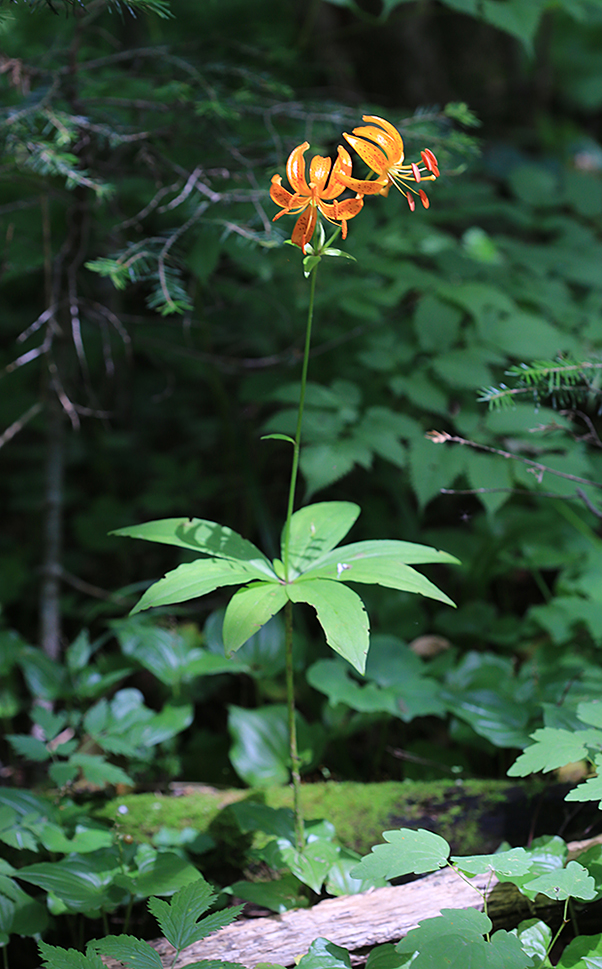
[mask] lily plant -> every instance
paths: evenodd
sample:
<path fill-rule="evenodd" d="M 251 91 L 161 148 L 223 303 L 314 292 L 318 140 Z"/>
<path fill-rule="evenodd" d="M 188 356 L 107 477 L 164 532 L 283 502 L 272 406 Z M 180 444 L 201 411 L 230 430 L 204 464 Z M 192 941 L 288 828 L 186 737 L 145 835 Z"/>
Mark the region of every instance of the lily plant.
<path fill-rule="evenodd" d="M 280 434 L 265 435 L 292 444 L 293 454 L 286 516 L 281 536 L 281 557 L 271 561 L 260 549 L 227 526 L 201 518 L 173 518 L 122 528 L 112 534 L 178 546 L 198 553 L 199 558 L 174 569 L 147 589 L 132 612 L 184 602 L 228 586 L 241 586 L 227 604 L 223 624 L 223 640 L 227 656 L 236 651 L 282 609 L 285 617 L 286 684 L 291 771 L 297 848 L 301 853 L 306 845 L 300 801 L 300 759 L 297 747 L 293 671 L 293 605 L 302 602 L 314 608 L 328 645 L 363 675 L 369 649 L 369 620 L 363 601 L 349 584 L 368 583 L 417 594 L 454 605 L 447 595 L 413 567 L 417 564 L 458 562 L 452 555 L 427 546 L 396 540 L 376 540 L 340 545 L 362 511 L 357 504 L 344 501 L 317 502 L 294 511 L 318 266 L 323 256 L 351 256 L 332 246 L 339 234 L 346 238 L 348 221 L 360 213 L 366 195 L 387 195 L 392 183 L 405 195 L 412 210 L 416 193 L 426 208 L 429 201 L 423 189 L 413 188 L 419 181 L 435 179 L 440 173 L 433 152 L 424 149 L 421 164 L 404 164 L 403 140 L 395 127 L 383 118 L 365 116 L 370 124 L 344 136 L 376 176 L 357 180 L 352 175 L 352 161 L 346 149 L 340 145 L 334 166 L 329 158 L 313 156 L 307 180 L 304 156 L 308 142 L 293 148 L 285 167 L 292 192 L 283 187 L 280 174 L 272 177 L 270 197 L 282 210 L 274 218 L 289 214 L 298 216 L 288 243 L 302 250 L 304 272 L 310 286 L 295 438 Z M 321 219 L 336 227 L 327 241 Z M 340 200 L 346 189 L 356 194 Z"/>

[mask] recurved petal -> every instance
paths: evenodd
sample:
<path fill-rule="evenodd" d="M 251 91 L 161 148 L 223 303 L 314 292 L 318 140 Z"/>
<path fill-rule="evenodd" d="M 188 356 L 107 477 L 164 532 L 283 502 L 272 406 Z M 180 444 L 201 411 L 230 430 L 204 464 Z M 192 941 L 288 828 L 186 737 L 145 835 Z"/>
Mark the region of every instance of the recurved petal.
<path fill-rule="evenodd" d="M 374 125 L 378 125 L 383 128 L 387 135 L 390 139 L 396 155 L 402 160 L 404 155 L 404 150 L 403 141 L 399 132 L 392 124 L 385 119 L 375 116 L 363 116 L 363 120 Z M 358 129 L 354 129 L 354 133 L 358 133 Z"/>
<path fill-rule="evenodd" d="M 403 147 L 403 143 L 400 138 L 394 139 L 386 132 L 381 129 L 374 126 L 366 126 L 353 129 L 354 135 L 362 136 L 375 142 L 381 147 L 385 154 L 390 165 L 399 164 L 403 161 L 404 156 Z"/>
<path fill-rule="evenodd" d="M 309 183 L 316 189 L 319 194 L 322 194 L 331 168 L 331 159 L 327 157 L 318 156 L 314 156 L 310 164 L 309 175 Z"/>
<path fill-rule="evenodd" d="M 341 180 L 341 176 L 351 176 L 352 166 L 351 158 L 347 150 L 343 146 L 338 146 L 338 155 L 331 173 L 327 189 L 322 194 L 322 198 L 327 199 L 335 198 L 343 192 L 347 186 L 344 181 Z"/>
<path fill-rule="evenodd" d="M 384 190 L 390 183 L 387 177 L 374 180 L 366 179 L 358 179 L 341 174 L 339 177 L 341 182 L 348 188 L 351 189 L 360 195 L 371 195 L 382 194 Z"/>
<path fill-rule="evenodd" d="M 295 194 L 306 195 L 312 195 L 305 178 L 305 162 L 303 157 L 304 153 L 309 147 L 309 143 L 305 142 L 293 149 L 288 158 L 286 166 L 286 170 L 287 176 Z"/>
<path fill-rule="evenodd" d="M 291 241 L 303 250 L 306 243 L 310 241 L 313 235 L 317 219 L 317 211 L 314 205 L 308 205 L 298 218 L 291 236 Z"/>
<path fill-rule="evenodd" d="M 380 175 L 385 175 L 390 165 L 388 158 L 376 145 L 347 133 L 343 133 L 344 137 L 355 150 L 365 163 L 375 172 Z"/>
<path fill-rule="evenodd" d="M 293 196 L 292 194 L 282 187 L 281 181 L 281 176 L 275 175 L 271 179 L 270 197 L 276 204 L 288 209 Z"/>

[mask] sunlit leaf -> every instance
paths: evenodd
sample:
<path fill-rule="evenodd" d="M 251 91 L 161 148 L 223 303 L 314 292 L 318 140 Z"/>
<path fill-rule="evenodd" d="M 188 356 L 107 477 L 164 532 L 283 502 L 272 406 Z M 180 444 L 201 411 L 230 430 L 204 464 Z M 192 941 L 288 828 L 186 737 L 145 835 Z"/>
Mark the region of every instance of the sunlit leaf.
<path fill-rule="evenodd" d="M 364 857 L 358 865 L 350 871 L 353 876 L 359 878 L 396 878 L 410 873 L 419 874 L 438 870 L 446 865 L 450 850 L 449 845 L 442 837 L 424 829 L 415 830 L 404 828 L 394 831 L 387 831 L 382 834 L 387 844 L 380 844 L 373 847 L 370 855 Z"/>
<path fill-rule="evenodd" d="M 360 673 L 364 673 L 369 646 L 369 620 L 363 603 L 358 595 L 341 583 L 322 579 L 297 581 L 285 587 L 285 593 L 292 602 L 304 602 L 315 608 L 318 620 L 324 631 L 328 645 L 354 666 Z"/>
<path fill-rule="evenodd" d="M 283 586 L 277 583 L 256 582 L 249 585 L 234 594 L 225 611 L 222 632 L 225 651 L 227 656 L 236 651 L 263 627 L 286 604 L 287 596 Z"/>
<path fill-rule="evenodd" d="M 298 573 L 305 571 L 310 564 L 332 550 L 348 532 L 360 514 L 359 506 L 350 502 L 321 502 L 306 506 L 293 514 L 290 526 L 289 549 L 289 566 Z M 282 534 L 282 555 L 283 561 L 285 556 L 284 550 L 285 532 Z"/>

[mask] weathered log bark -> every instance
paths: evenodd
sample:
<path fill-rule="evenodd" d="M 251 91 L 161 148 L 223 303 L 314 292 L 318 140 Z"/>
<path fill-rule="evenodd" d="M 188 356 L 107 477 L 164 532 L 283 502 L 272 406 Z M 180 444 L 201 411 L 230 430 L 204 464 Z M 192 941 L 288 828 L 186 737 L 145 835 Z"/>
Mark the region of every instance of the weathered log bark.
<path fill-rule="evenodd" d="M 496 878 L 477 876 L 469 884 L 450 869 L 445 869 L 403 885 L 374 889 L 362 894 L 324 900 L 310 909 L 293 910 L 280 915 L 244 920 L 233 924 L 185 950 L 176 961 L 174 969 L 181 969 L 200 959 L 220 959 L 253 967 L 261 962 L 272 962 L 291 967 L 317 937 L 322 937 L 351 951 L 353 963 L 364 963 L 367 949 L 377 944 L 400 941 L 421 920 L 439 915 L 444 908 L 484 910 L 482 892 L 487 894 L 488 913 L 496 928 L 514 926 L 522 919 L 542 914 L 555 907 L 553 902 L 540 896 L 533 905 L 510 884 L 499 884 Z M 171 966 L 175 951 L 164 938 L 151 943 L 161 957 L 164 966 Z M 592 844 L 601 843 L 602 836 L 588 841 L 569 843 L 569 858 L 573 858 Z M 121 963 L 104 958 L 107 969 L 120 969 Z"/>

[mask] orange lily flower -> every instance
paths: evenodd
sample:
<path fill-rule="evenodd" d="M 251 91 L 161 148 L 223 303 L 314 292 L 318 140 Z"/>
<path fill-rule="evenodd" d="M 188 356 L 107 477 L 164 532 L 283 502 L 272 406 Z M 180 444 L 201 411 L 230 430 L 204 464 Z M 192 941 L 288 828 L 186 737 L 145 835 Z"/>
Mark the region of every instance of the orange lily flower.
<path fill-rule="evenodd" d="M 353 129 L 353 136 L 344 132 L 344 137 L 378 178 L 362 180 L 349 177 L 346 172 L 341 174 L 341 178 L 348 187 L 363 195 L 372 194 L 387 195 L 392 184 L 396 186 L 406 198 L 412 212 L 416 206 L 412 193 L 419 195 L 425 209 L 429 207 L 429 200 L 423 189 L 415 189 L 407 183 L 418 183 L 424 180 L 433 180 L 440 175 L 436 158 L 432 151 L 426 149 L 421 152 L 422 165 L 414 163 L 404 164 L 404 147 L 402 137 L 394 126 L 384 119 L 374 116 L 363 116 L 363 120 L 372 124 Z"/>
<path fill-rule="evenodd" d="M 286 214 L 299 214 L 290 239 L 305 252 L 305 246 L 312 238 L 317 222 L 318 211 L 331 223 L 341 223 L 343 240 L 347 234 L 347 220 L 358 214 L 364 204 L 360 194 L 354 198 L 337 201 L 338 196 L 348 187 L 341 179 L 342 175 L 350 176 L 352 168 L 351 158 L 346 149 L 339 145 L 337 158 L 331 172 L 331 159 L 317 156 L 311 160 L 309 170 L 309 184 L 306 180 L 304 153 L 309 147 L 309 143 L 305 142 L 292 150 L 286 165 L 287 177 L 293 190 L 292 194 L 282 186 L 281 176 L 274 175 L 271 181 L 270 196 L 275 203 L 284 209 L 275 216 L 273 221 Z M 334 200 L 331 205 L 328 200 Z"/>

